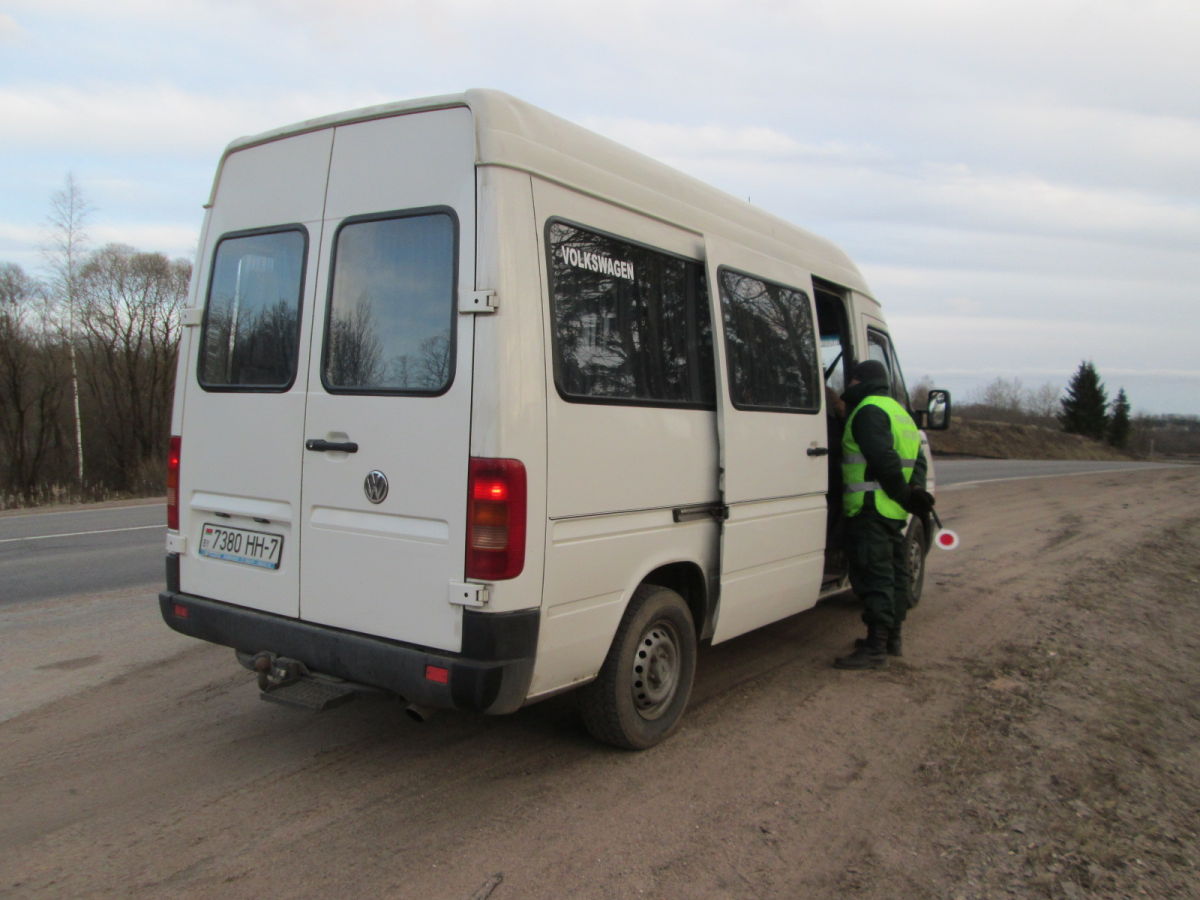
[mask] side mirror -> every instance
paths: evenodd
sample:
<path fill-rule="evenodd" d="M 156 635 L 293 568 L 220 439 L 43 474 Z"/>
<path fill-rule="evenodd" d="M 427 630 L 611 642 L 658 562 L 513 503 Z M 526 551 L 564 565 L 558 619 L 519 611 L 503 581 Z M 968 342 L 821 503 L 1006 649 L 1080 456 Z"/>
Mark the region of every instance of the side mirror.
<path fill-rule="evenodd" d="M 945 430 L 949 428 L 951 417 L 951 400 L 949 391 L 938 389 L 930 391 L 928 395 L 927 407 L 924 417 L 924 427 L 928 430 L 934 431 Z"/>

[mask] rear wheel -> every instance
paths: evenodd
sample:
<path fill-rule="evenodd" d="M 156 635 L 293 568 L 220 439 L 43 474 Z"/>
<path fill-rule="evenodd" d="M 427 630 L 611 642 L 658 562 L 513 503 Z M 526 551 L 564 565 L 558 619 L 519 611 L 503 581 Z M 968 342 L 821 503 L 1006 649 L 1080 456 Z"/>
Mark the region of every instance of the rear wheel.
<path fill-rule="evenodd" d="M 646 749 L 664 739 L 677 728 L 689 698 L 696 665 L 697 642 L 691 613 L 682 597 L 673 590 L 655 585 L 641 585 L 636 591 L 625 613 L 598 677 L 579 691 L 580 709 L 586 727 L 596 739 L 627 749 Z"/>
<path fill-rule="evenodd" d="M 925 529 L 923 521 L 914 515 L 906 532 L 906 550 L 909 568 L 910 607 L 915 607 L 921 599 L 925 574 L 926 550 Z"/>

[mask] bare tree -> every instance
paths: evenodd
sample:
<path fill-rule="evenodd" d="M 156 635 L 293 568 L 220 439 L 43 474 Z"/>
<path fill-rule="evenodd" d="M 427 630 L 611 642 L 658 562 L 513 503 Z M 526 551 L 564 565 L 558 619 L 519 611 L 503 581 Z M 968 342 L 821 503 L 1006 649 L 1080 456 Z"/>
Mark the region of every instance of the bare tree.
<path fill-rule="evenodd" d="M 171 261 L 161 253 L 141 253 L 125 245 L 107 245 L 92 255 L 78 273 L 82 330 L 80 342 L 84 363 L 82 370 L 88 400 L 96 413 L 90 420 L 98 442 L 96 469 L 109 486 L 122 490 L 140 489 L 139 477 L 144 469 L 154 469 L 165 454 L 179 334 L 178 312 L 186 297 L 191 266 L 183 260 Z M 155 481 L 151 473 L 144 481 Z"/>
<path fill-rule="evenodd" d="M 916 410 L 924 410 L 927 408 L 929 392 L 934 389 L 934 384 L 930 376 L 926 375 L 921 377 L 909 391 L 910 405 L 911 409 Z"/>
<path fill-rule="evenodd" d="M 66 331 L 70 365 L 76 453 L 76 478 L 81 488 L 84 480 L 84 456 L 75 340 L 80 271 L 88 238 L 85 229 L 88 217 L 93 212 L 73 174 L 68 172 L 63 188 L 52 195 L 50 212 L 47 221 L 49 234 L 44 250 L 51 276 L 50 283 L 52 294 L 61 307 L 65 307 L 67 320 Z"/>
<path fill-rule="evenodd" d="M 0 452 L 3 462 L 0 471 L 0 488 L 25 502 L 33 502 L 47 477 L 46 464 L 54 447 L 62 397 L 61 356 L 55 343 L 39 321 L 41 286 L 15 264 L 2 264 L 0 268 Z"/>
<path fill-rule="evenodd" d="M 1028 394 L 1028 411 L 1036 417 L 1052 421 L 1060 408 L 1060 400 L 1062 392 L 1062 387 L 1051 383 L 1045 383 L 1038 388 L 1030 390 Z"/>
<path fill-rule="evenodd" d="M 1019 378 L 1007 379 L 1002 377 L 998 377 L 980 390 L 978 402 L 979 404 L 1009 416 L 1019 416 L 1023 409 L 1024 391 Z"/>

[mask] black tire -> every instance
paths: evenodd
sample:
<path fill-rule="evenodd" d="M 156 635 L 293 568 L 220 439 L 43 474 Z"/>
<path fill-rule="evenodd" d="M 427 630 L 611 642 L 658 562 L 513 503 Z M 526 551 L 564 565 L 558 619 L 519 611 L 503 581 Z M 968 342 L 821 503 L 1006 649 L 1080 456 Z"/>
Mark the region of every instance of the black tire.
<path fill-rule="evenodd" d="M 696 665 L 697 641 L 691 613 L 681 596 L 669 588 L 644 583 L 636 590 L 624 614 L 598 678 L 579 690 L 579 708 L 586 727 L 595 739 L 626 749 L 639 750 L 653 746 L 676 731 L 689 699 Z"/>
<path fill-rule="evenodd" d="M 928 549 L 925 526 L 921 518 L 913 516 L 906 533 L 906 551 L 908 559 L 910 579 L 910 608 L 917 606 L 921 599 L 925 575 L 925 566 Z"/>

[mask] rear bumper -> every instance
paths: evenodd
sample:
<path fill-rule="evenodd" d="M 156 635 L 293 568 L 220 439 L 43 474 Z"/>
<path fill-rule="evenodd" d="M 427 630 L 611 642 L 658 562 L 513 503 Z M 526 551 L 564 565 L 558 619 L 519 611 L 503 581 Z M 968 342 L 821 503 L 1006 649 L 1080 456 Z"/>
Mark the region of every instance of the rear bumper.
<path fill-rule="evenodd" d="M 310 670 L 391 691 L 414 703 L 436 708 L 473 710 L 491 713 L 510 713 L 523 705 L 531 681 L 540 615 L 537 609 L 506 613 L 483 613 L 465 608 L 463 612 L 463 654 L 450 653 L 278 616 L 171 590 L 159 594 L 160 611 L 166 624 L 180 633 L 253 654 L 264 650 L 303 662 Z M 450 677 L 445 685 L 426 679 L 426 667 L 430 665 L 447 669 Z"/>

